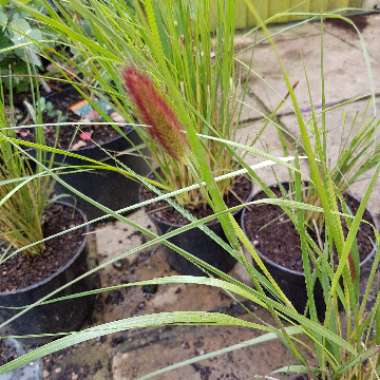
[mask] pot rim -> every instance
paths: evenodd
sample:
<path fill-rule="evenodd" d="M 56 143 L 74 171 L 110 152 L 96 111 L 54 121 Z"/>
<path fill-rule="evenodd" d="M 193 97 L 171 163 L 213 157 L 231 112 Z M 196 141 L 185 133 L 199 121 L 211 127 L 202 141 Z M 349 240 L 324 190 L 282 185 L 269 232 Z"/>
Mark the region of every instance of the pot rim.
<path fill-rule="evenodd" d="M 118 133 L 115 137 L 109 140 L 102 143 L 98 143 L 98 145 L 91 143 L 92 144 L 78 149 L 77 150 L 67 149 L 60 149 L 60 150 L 78 154 L 85 156 L 87 152 L 98 149 L 100 147 L 107 150 L 107 145 L 111 145 L 119 140 L 121 140 L 125 141 L 128 146 L 131 146 L 131 143 L 121 135 Z M 131 127 L 131 124 L 127 123 L 125 127 L 127 130 L 125 133 L 127 137 L 133 133 L 137 133 L 134 128 Z M 32 151 L 36 149 L 32 147 L 28 147 L 27 151 Z M 55 155 L 64 155 L 61 153 L 55 153 Z M 48 145 L 48 147 L 53 148 L 55 147 Z M 27 129 L 27 126 L 24 127 Z M 128 149 L 127 147 L 124 149 Z"/>
<path fill-rule="evenodd" d="M 305 278 L 304 272 L 293 270 L 285 267 L 277 263 L 270 259 L 263 253 L 258 249 L 255 248 L 260 257 L 263 261 L 281 271 L 297 276 L 301 278 Z M 248 208 L 244 208 L 241 217 L 241 226 L 243 230 L 247 237 L 249 237 L 246 226 L 245 219 L 246 214 L 249 212 Z M 363 267 L 367 262 L 371 260 L 376 253 L 377 252 L 376 245 L 374 245 L 372 251 L 366 256 L 364 260 L 360 262 L 360 267 Z M 376 220 L 368 208 L 365 208 L 370 214 L 376 228 L 378 227 Z M 264 190 L 260 190 L 251 197 L 252 201 L 259 193 Z M 348 195 L 357 201 L 359 200 L 349 192 L 347 192 Z M 281 184 L 290 184 L 289 180 L 284 182 L 281 182 Z M 276 185 L 272 185 L 269 187 L 273 187 Z M 251 241 L 251 238 L 248 239 Z"/>
<path fill-rule="evenodd" d="M 98 145 L 91 143 L 91 145 L 77 149 L 78 150 L 66 149 L 61 149 L 67 151 L 71 153 L 75 153 L 80 154 L 80 152 L 83 152 L 90 151 L 93 149 L 99 149 L 99 146 L 103 148 L 104 149 L 108 149 L 104 147 L 110 144 L 112 144 L 120 139 L 124 140 L 128 145 L 131 145 L 129 141 L 119 134 L 118 133 L 115 137 L 109 140 L 102 143 L 97 143 Z M 124 128 L 126 129 L 125 135 L 127 136 L 134 132 L 134 130 L 129 123 L 127 123 Z M 112 123 L 108 124 L 111 125 Z"/>
<path fill-rule="evenodd" d="M 85 230 L 82 236 L 82 241 L 75 254 L 63 265 L 55 272 L 49 276 L 37 282 L 26 287 L 15 290 L 14 291 L 0 292 L 0 298 L 20 294 L 25 293 L 44 285 L 49 282 L 53 279 L 58 276 L 71 266 L 77 259 L 81 254 L 86 247 L 88 242 L 89 224 L 83 227 Z M 85 224 L 88 220 L 86 215 L 83 211 L 76 207 L 66 202 L 62 201 L 56 201 L 51 204 L 60 204 L 75 210 L 79 213 L 83 220 Z"/>
<path fill-rule="evenodd" d="M 90 145 L 80 148 L 76 150 L 68 149 L 61 149 L 67 151 L 71 153 L 78 153 L 79 155 L 79 152 L 89 151 L 93 149 L 97 149 L 99 144 L 99 146 L 103 147 L 103 149 L 105 145 L 111 144 L 118 140 L 119 138 L 124 139 L 123 135 L 118 134 L 115 137 L 102 143 L 97 143 L 98 145 L 97 145 L 93 143 Z M 46 99 L 49 100 L 55 95 L 63 94 L 64 95 L 68 92 L 72 91 L 76 92 L 74 87 L 70 84 L 66 84 L 60 92 L 53 91 L 45 96 Z M 131 133 L 135 131 L 135 130 L 130 123 L 126 123 L 126 125 L 122 128 L 126 129 L 125 133 L 127 136 Z M 130 143 L 125 139 L 128 144 L 130 145 Z M 94 124 L 96 124 L 95 121 Z M 111 122 L 110 125 L 112 124 Z"/>
<path fill-rule="evenodd" d="M 154 222 L 166 225 L 166 226 L 178 228 L 186 226 L 186 224 L 172 223 L 166 221 L 162 219 L 155 216 L 154 213 L 149 213 L 147 212 L 148 217 Z M 143 196 L 142 192 L 143 192 L 144 187 L 145 188 L 143 184 L 140 184 L 139 189 L 139 201 L 141 202 L 146 200 Z M 254 187 L 252 181 L 248 181 L 250 182 L 250 191 L 245 201 L 247 201 L 251 199 L 252 193 Z M 219 223 L 219 221 L 217 218 L 207 223 L 205 223 L 206 226 L 210 227 L 215 225 Z M 152 169 L 147 175 L 147 177 L 153 178 L 154 176 L 154 172 Z M 236 211 L 231 214 L 235 216 L 240 212 L 242 211 L 246 208 L 242 208 L 242 209 Z M 159 168 L 155 169 L 159 171 Z M 188 224 L 192 223 L 190 222 L 190 220 Z"/>

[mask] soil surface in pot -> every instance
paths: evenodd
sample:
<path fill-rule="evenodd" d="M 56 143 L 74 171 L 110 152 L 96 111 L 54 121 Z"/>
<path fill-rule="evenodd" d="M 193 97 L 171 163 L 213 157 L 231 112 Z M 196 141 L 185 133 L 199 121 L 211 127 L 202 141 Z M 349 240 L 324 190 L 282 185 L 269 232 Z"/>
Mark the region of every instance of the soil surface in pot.
<path fill-rule="evenodd" d="M 301 247 L 300 238 L 294 226 L 279 206 L 271 205 L 254 205 L 248 207 L 245 217 L 245 226 L 248 236 L 256 248 L 270 260 L 284 267 L 294 271 L 303 272 L 303 267 L 301 253 Z M 371 227 L 366 224 L 362 224 L 357 237 L 360 257 L 362 261 L 372 252 L 373 248 L 371 241 L 375 241 L 375 237 Z M 354 214 L 359 206 L 359 202 L 351 196 L 345 195 L 346 202 Z M 375 223 L 367 209 L 364 215 L 364 219 L 373 224 Z M 261 199 L 267 197 L 265 193 L 261 192 L 255 196 L 255 199 Z M 281 194 L 279 190 L 272 189 L 277 195 Z"/>
<path fill-rule="evenodd" d="M 110 125 L 97 124 L 95 120 L 93 125 L 76 127 L 75 125 L 49 126 L 45 126 L 46 145 L 55 146 L 60 149 L 78 151 L 85 148 L 92 147 L 96 145 L 102 145 L 113 140 L 118 136 L 118 132 Z M 81 117 L 71 110 L 74 104 L 78 103 L 83 99 L 79 93 L 73 88 L 58 82 L 49 83 L 52 93 L 46 93 L 46 91 L 41 90 L 41 97 L 45 98 L 46 102 L 50 102 L 56 112 L 45 112 L 43 116 L 44 123 L 71 122 L 73 123 L 81 121 Z M 17 133 L 19 138 L 34 142 L 34 134 L 32 129 L 20 129 Z M 33 124 L 31 118 L 26 115 L 25 119 L 18 124 Z M 59 120 L 58 110 L 62 115 L 63 119 Z"/>
<path fill-rule="evenodd" d="M 160 221 L 176 225 L 184 225 L 189 224 L 189 221 L 185 218 L 165 201 L 161 201 L 147 206 L 146 209 L 147 213 L 152 215 Z M 252 186 L 248 178 L 244 176 L 239 176 L 234 181 L 229 192 L 225 195 L 224 199 L 227 206 L 231 208 L 238 205 L 247 200 L 251 192 Z M 203 204 L 197 207 L 186 207 L 186 209 L 192 213 L 192 215 L 198 218 L 202 218 L 213 214 L 212 209 L 207 205 Z M 142 197 L 145 199 L 150 199 L 156 196 L 154 193 L 145 188 L 142 191 Z"/>
<path fill-rule="evenodd" d="M 12 360 L 16 359 L 18 355 L 16 350 L 15 347 L 10 344 L 6 344 L 8 343 L 2 339 L 1 341 L 0 339 L 0 366 L 1 366 L 7 363 Z"/>
<path fill-rule="evenodd" d="M 38 255 L 31 255 L 20 253 L 0 265 L 0 292 L 12 292 L 29 286 L 45 279 L 55 273 L 73 257 L 82 243 L 84 238 L 85 229 L 82 228 L 52 239 L 45 242 L 45 249 Z M 58 203 L 54 203 L 45 210 L 43 228 L 44 236 L 47 237 L 83 223 L 84 221 L 80 213 L 76 211 L 71 207 Z"/>

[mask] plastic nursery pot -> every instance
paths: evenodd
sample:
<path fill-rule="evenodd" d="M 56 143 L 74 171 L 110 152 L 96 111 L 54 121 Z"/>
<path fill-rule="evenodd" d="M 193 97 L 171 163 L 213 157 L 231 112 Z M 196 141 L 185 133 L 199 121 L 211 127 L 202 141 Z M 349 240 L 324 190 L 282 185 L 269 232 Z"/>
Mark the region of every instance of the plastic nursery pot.
<path fill-rule="evenodd" d="M 77 190 L 99 203 L 115 211 L 119 209 L 127 207 L 138 202 L 138 183 L 117 172 L 106 170 L 92 170 L 94 171 L 62 174 L 61 178 Z M 138 134 L 132 130 L 127 134 L 128 140 L 122 136 L 118 136 L 114 139 L 100 146 L 92 146 L 73 152 L 82 156 L 104 162 L 111 165 L 118 166 L 105 152 L 122 152 L 132 148 L 132 147 L 141 143 Z M 104 213 L 96 207 L 69 192 L 67 188 L 57 182 L 56 189 L 56 193 L 61 194 L 65 194 L 70 193 L 73 197 L 75 204 L 87 214 L 89 220 L 103 215 Z M 117 157 L 119 161 L 140 175 L 145 175 L 148 171 L 148 167 L 144 159 L 138 156 L 125 154 Z M 57 165 L 87 165 L 86 161 L 75 158 L 62 155 L 55 155 L 54 159 Z"/>
<path fill-rule="evenodd" d="M 42 371 L 42 362 L 39 360 L 30 363 L 23 367 L 7 373 L 0 375 L 0 380 L 39 380 L 43 378 Z M 5 344 L 5 349 L 10 351 L 10 355 L 17 357 L 22 355 L 26 353 L 24 348 L 20 342 L 14 339 L 7 339 L 1 342 L 4 347 Z"/>
<path fill-rule="evenodd" d="M 265 264 L 269 272 L 279 285 L 281 289 L 294 306 L 299 313 L 304 313 L 308 300 L 305 280 L 305 276 L 303 272 L 290 269 L 275 262 L 266 256 L 264 253 L 257 249 L 259 255 Z M 317 313 L 320 319 L 323 319 L 326 308 L 323 295 L 322 287 L 319 281 L 317 281 L 314 288 L 314 297 L 316 305 Z M 247 215 L 251 211 L 247 208 L 243 210 L 241 217 L 241 225 L 243 230 L 248 237 L 250 236 L 247 225 Z M 371 261 L 376 252 L 376 248 L 374 245 L 373 249 L 360 264 L 360 268 L 362 269 L 364 265 Z M 289 189 L 289 183 L 283 183 L 284 189 Z M 254 200 L 255 198 L 261 191 L 251 198 Z M 374 223 L 375 219 L 371 216 Z M 350 195 L 351 198 L 355 199 L 355 198 Z"/>
<path fill-rule="evenodd" d="M 13 321 L 5 327 L 8 333 L 15 335 L 23 335 L 56 333 L 74 331 L 78 330 L 90 315 L 93 309 L 95 301 L 95 296 L 65 300 L 35 307 Z M 0 293 L 0 323 L 4 322 L 18 313 L 21 309 L 16 309 L 33 303 L 55 290 L 75 279 L 89 270 L 87 234 L 90 228 L 86 226 L 79 246 L 69 260 L 65 263 L 54 273 L 38 282 L 26 287 L 13 291 Z M 99 278 L 95 275 L 91 275 L 71 285 L 52 297 L 55 298 L 91 290 L 97 288 Z M 41 344 L 53 339 L 48 337 L 35 337 L 22 340 L 26 344 Z M 85 214 L 77 209 L 84 224 L 87 220 Z M 56 202 L 64 205 L 73 209 L 71 205 L 61 202 Z"/>
<path fill-rule="evenodd" d="M 74 174 L 75 168 L 70 168 L 66 174 L 63 172 L 61 178 L 77 190 L 99 203 L 115 211 L 137 203 L 138 199 L 138 192 L 139 184 L 123 175 L 114 171 L 104 170 L 79 171 Z M 126 127 L 124 130 L 126 137 L 118 135 L 105 142 L 91 145 L 70 152 L 114 166 L 121 167 L 110 155 L 132 170 L 141 175 L 146 175 L 150 169 L 142 156 L 135 154 L 119 154 L 141 144 L 141 140 L 136 131 L 130 127 Z M 55 190 L 56 194 L 67 194 L 71 195 L 67 201 L 77 206 L 84 211 L 89 219 L 93 219 L 105 215 L 102 211 L 71 192 L 64 186 L 57 182 Z M 53 92 L 45 96 L 46 100 L 53 102 L 53 104 L 59 103 L 60 99 L 70 99 L 70 96 L 76 91 L 70 86 L 66 86 L 58 92 Z M 54 158 L 55 166 L 70 165 L 88 165 L 89 163 L 83 160 L 63 155 L 55 154 Z M 146 154 L 144 150 L 141 155 Z"/>
<path fill-rule="evenodd" d="M 216 268 L 226 273 L 232 270 L 236 263 L 236 259 L 234 258 L 217 243 L 197 227 L 192 229 L 168 239 L 172 243 L 211 265 Z M 170 249 L 166 249 L 168 263 L 173 269 L 179 273 L 186 275 L 203 276 L 204 272 L 196 266 L 176 252 Z M 153 212 L 149 212 L 149 217 L 156 227 L 160 234 L 164 234 L 170 231 L 183 226 L 182 224 L 171 223 L 156 216 Z M 218 220 L 215 220 L 205 225 L 226 242 L 227 240 L 222 227 Z M 140 186 L 140 202 L 146 199 L 143 194 L 143 186 Z M 240 217 L 241 209 L 233 214 L 236 219 Z M 251 188 L 247 198 L 248 199 L 253 186 L 250 184 Z"/>

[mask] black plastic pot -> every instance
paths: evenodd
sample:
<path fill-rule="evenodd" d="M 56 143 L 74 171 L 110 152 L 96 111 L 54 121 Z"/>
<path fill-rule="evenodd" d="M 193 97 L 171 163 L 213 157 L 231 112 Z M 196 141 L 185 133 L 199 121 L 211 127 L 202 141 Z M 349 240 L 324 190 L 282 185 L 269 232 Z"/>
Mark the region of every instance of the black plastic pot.
<path fill-rule="evenodd" d="M 43 378 L 42 371 L 42 364 L 41 359 L 30 363 L 23 367 L 7 373 L 0 375 L 0 380 L 39 380 Z M 4 341 L 5 345 L 9 347 L 12 351 L 16 352 L 17 356 L 20 356 L 26 353 L 24 348 L 20 342 L 14 339 L 8 339 Z"/>
<path fill-rule="evenodd" d="M 262 252 L 257 251 L 259 255 L 265 264 L 269 272 L 279 285 L 281 289 L 297 310 L 298 312 L 303 313 L 305 310 L 308 300 L 304 273 L 299 271 L 292 270 L 278 264 L 267 257 Z M 326 307 L 323 295 L 322 287 L 319 281 L 317 281 L 314 288 L 314 296 L 318 315 L 322 320 L 325 313 Z M 242 211 L 241 220 L 241 225 L 244 232 L 248 236 L 245 220 L 245 215 L 249 212 L 248 208 Z M 376 252 L 376 246 L 373 250 L 360 264 L 361 269 L 362 267 L 372 260 Z M 281 184 L 286 188 L 290 187 L 287 183 Z M 255 199 L 255 195 L 254 197 L 251 199 Z M 374 222 L 376 220 L 372 218 Z"/>
<path fill-rule="evenodd" d="M 89 316 L 94 306 L 95 297 L 91 296 L 57 302 L 49 304 L 37 306 L 20 317 L 11 322 L 6 328 L 7 332 L 16 335 L 55 333 L 78 330 Z M 0 306 L 5 307 L 20 307 L 34 303 L 53 291 L 73 280 L 89 270 L 87 235 L 89 229 L 87 225 L 82 243 L 70 260 L 55 273 L 37 283 L 22 289 L 16 291 L 0 293 Z M 86 278 L 75 283 L 53 297 L 54 298 L 75 293 L 87 291 L 96 288 L 98 280 L 96 275 L 86 277 Z M 0 321 L 4 322 L 19 312 L 21 310 L 16 310 L 0 308 Z M 28 338 L 23 341 L 28 344 L 40 344 L 52 339 L 46 338 Z M 87 221 L 86 217 L 80 210 L 76 210 L 82 215 L 83 222 Z M 63 203 L 67 206 L 71 207 L 70 205 Z"/>
<path fill-rule="evenodd" d="M 102 170 L 94 170 L 94 171 L 63 174 L 61 178 L 77 190 L 83 193 L 92 199 L 113 210 L 121 209 L 138 202 L 138 194 L 139 184 L 123 175 L 114 171 Z M 118 136 L 110 142 L 103 144 L 101 148 L 96 146 L 92 146 L 73 152 L 86 157 L 105 162 L 111 165 L 120 166 L 103 151 L 103 149 L 109 152 L 122 152 L 129 149 L 141 143 L 138 134 L 132 130 L 127 134 L 129 141 L 122 136 Z M 55 191 L 59 194 L 65 194 L 69 193 L 73 198 L 76 205 L 85 212 L 89 219 L 95 218 L 104 214 L 101 210 L 71 193 L 61 184 L 57 183 Z M 144 159 L 140 157 L 132 155 L 121 155 L 116 159 L 140 175 L 145 175 L 148 171 L 148 166 Z M 57 165 L 84 165 L 89 164 L 82 160 L 62 155 L 55 155 L 54 159 Z"/>
<path fill-rule="evenodd" d="M 90 198 L 115 211 L 116 210 L 130 206 L 138 201 L 138 194 L 139 184 L 123 175 L 110 170 L 92 170 L 92 171 L 63 174 L 61 178 L 77 190 L 83 193 Z M 127 151 L 136 146 L 141 144 L 141 140 L 136 131 L 130 127 L 125 127 L 124 131 L 127 137 L 117 136 L 111 140 L 105 143 L 97 145 L 91 145 L 72 152 L 85 157 L 104 162 L 110 165 L 121 167 L 109 154 L 116 155 L 121 152 Z M 77 197 L 61 184 L 57 183 L 54 191 L 58 194 L 68 194 L 72 196 L 66 200 L 83 210 L 89 219 L 93 219 L 105 214 L 96 207 L 85 201 L 81 198 Z M 149 169 L 145 159 L 135 154 L 124 154 L 116 156 L 116 159 L 140 175 L 144 175 L 148 173 Z M 88 165 L 88 162 L 76 158 L 55 154 L 54 159 L 56 166 L 69 165 Z M 63 97 L 67 97 L 76 90 L 71 86 L 66 86 L 61 91 L 52 93 L 45 95 L 45 98 L 54 104 L 59 103 L 59 99 Z M 69 169 L 70 173 L 76 169 Z M 142 154 L 146 154 L 145 150 Z"/>
<path fill-rule="evenodd" d="M 177 235 L 167 240 L 185 250 L 200 259 L 220 270 L 226 273 L 232 270 L 237 261 L 233 257 L 211 238 L 198 228 L 194 228 L 181 234 Z M 179 273 L 186 275 L 203 276 L 204 272 L 196 266 L 176 252 L 167 248 L 167 259 L 170 266 Z M 149 213 L 149 217 L 156 227 L 160 234 L 164 234 L 177 228 L 182 227 L 182 225 L 170 223 L 156 217 L 153 213 Z M 227 242 L 227 240 L 222 227 L 218 220 L 214 220 L 206 225 L 218 236 Z M 234 218 L 240 218 L 241 210 L 234 213 Z M 140 191 L 140 201 L 144 200 L 141 186 Z"/>

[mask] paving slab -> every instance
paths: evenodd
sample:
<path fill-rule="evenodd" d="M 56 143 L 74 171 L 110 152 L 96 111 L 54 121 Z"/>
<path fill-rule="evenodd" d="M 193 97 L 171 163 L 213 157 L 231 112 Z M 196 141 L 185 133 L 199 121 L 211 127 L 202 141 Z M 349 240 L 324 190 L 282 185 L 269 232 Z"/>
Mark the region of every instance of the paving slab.
<path fill-rule="evenodd" d="M 363 8 L 370 11 L 376 10 L 380 10 L 380 0 L 363 0 Z"/>
<path fill-rule="evenodd" d="M 253 48 L 253 70 L 251 82 L 251 91 L 263 101 L 270 110 L 274 110 L 288 93 L 280 70 L 279 61 L 279 56 L 287 69 L 291 84 L 297 84 L 296 93 L 300 106 L 304 110 L 308 110 L 310 106 L 308 83 L 310 87 L 310 91 L 314 104 L 321 105 L 321 71 L 320 67 L 321 57 L 321 30 L 319 24 L 312 23 L 302 26 L 309 31 L 298 38 L 288 37 L 286 32 L 282 34 L 280 38 L 276 38 L 277 56 L 271 46 L 266 43 L 259 44 Z M 329 105 L 348 99 L 367 95 L 371 92 L 372 88 L 369 84 L 369 76 L 364 57 L 360 48 L 352 46 L 345 41 L 353 38 L 350 31 L 344 30 L 340 34 L 345 34 L 344 38 L 336 36 L 330 33 L 325 33 L 323 41 L 324 49 L 326 100 Z M 364 32 L 369 45 L 373 46 L 370 51 L 377 55 L 379 49 L 376 49 L 378 16 L 370 15 L 368 19 L 369 25 Z M 380 65 L 372 60 L 373 84 L 374 89 L 380 89 Z M 283 113 L 294 112 L 289 99 L 278 112 Z M 245 51 L 241 59 L 249 62 L 252 56 L 251 52 Z M 307 72 L 308 80 L 304 77 Z"/>
<path fill-rule="evenodd" d="M 168 365 L 232 345 L 253 338 L 258 335 L 250 330 L 239 330 L 228 328 L 178 328 L 176 336 L 166 342 L 155 343 L 140 349 L 123 353 L 119 352 L 113 359 L 113 368 L 114 380 L 133 379 Z M 251 379 L 267 375 L 280 363 L 285 366 L 290 363 L 292 359 L 281 344 L 277 342 L 271 342 L 261 346 L 246 348 L 186 366 L 156 377 L 160 380 L 175 380 L 179 379 L 200 380 L 230 380 Z M 276 376 L 277 380 L 283 378 Z"/>
<path fill-rule="evenodd" d="M 265 46 L 269 47 L 269 42 L 263 33 L 259 31 L 248 33 L 240 33 L 235 39 L 235 49 L 238 54 L 238 58 L 237 62 L 244 78 L 249 80 L 252 76 L 247 69 L 254 62 L 255 50 L 253 47 L 260 46 Z M 307 24 L 292 24 L 288 25 L 274 26 L 272 30 L 274 36 L 277 41 L 285 42 L 291 40 L 297 40 L 304 38 L 315 36 L 319 36 L 320 32 L 314 24 L 309 23 Z M 261 119 L 266 114 L 265 103 L 263 107 L 262 99 L 256 93 L 254 97 L 252 88 L 250 87 L 242 109 L 241 122 L 246 123 Z M 255 72 L 255 66 L 252 67 L 253 71 Z"/>
<path fill-rule="evenodd" d="M 139 246 L 143 240 L 145 242 L 140 233 L 130 225 L 118 221 L 114 221 L 98 225 L 94 234 L 99 257 L 100 260 L 102 261 L 108 258 L 112 258 L 126 251 L 126 247 L 129 249 Z M 140 209 L 140 210 L 126 216 L 131 220 L 131 222 L 153 231 L 155 230 L 153 223 L 151 223 L 145 212 Z M 128 260 L 133 260 L 137 255 L 133 255 L 128 258 Z"/>
<path fill-rule="evenodd" d="M 357 26 L 361 34 L 362 42 L 356 30 L 348 24 L 341 22 L 330 22 L 325 25 L 325 31 L 330 34 L 343 41 L 350 46 L 362 51 L 364 47 L 367 50 L 372 62 L 377 72 L 380 61 L 380 51 L 379 47 L 380 29 L 380 14 L 374 14 L 367 16 L 357 16 L 353 18 L 353 21 Z"/>

